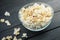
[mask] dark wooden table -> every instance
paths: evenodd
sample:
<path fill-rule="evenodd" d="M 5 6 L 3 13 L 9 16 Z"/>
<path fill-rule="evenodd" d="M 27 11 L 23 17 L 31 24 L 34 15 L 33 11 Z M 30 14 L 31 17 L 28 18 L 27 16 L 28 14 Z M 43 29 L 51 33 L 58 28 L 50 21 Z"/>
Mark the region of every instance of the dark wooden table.
<path fill-rule="evenodd" d="M 0 23 L 0 40 L 1 40 L 2 37 L 10 35 L 14 36 L 13 33 L 14 28 L 19 27 L 21 28 L 21 34 L 18 36 L 16 37 L 20 38 L 22 34 L 23 33 L 27 33 L 28 34 L 28 38 L 22 40 L 60 40 L 60 0 L 0 0 L 0 19 L 3 18 L 10 21 L 12 25 L 10 26 L 8 26 L 4 23 Z M 18 17 L 18 12 L 21 7 L 28 3 L 30 3 L 31 2 L 43 2 L 48 4 L 53 7 L 54 11 L 54 17 L 51 23 L 45 30 L 37 32 L 34 32 L 30 31 L 23 27 L 23 26 L 19 20 Z M 8 17 L 4 16 L 4 14 L 6 11 L 10 12 L 11 16 Z"/>

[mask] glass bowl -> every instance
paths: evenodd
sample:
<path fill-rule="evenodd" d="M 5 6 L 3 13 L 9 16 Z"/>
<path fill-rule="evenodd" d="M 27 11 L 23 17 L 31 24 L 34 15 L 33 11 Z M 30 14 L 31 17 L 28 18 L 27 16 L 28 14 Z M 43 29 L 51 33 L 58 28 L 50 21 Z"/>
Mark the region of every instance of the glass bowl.
<path fill-rule="evenodd" d="M 29 3 L 23 6 L 19 11 L 18 15 L 19 19 L 22 23 L 22 25 L 26 28 L 31 31 L 39 31 L 43 30 L 48 27 L 48 26 L 51 22 L 54 14 L 54 12 L 53 8 L 49 5 L 45 3 L 39 2 L 32 2 L 34 3 Z M 36 29 L 30 28 L 31 26 L 28 27 L 27 25 L 29 24 L 25 24 L 23 20 L 21 20 L 21 12 L 20 12 L 22 8 L 26 8 L 35 4 L 35 3 L 40 4 L 38 5 L 44 4 L 45 7 L 50 7 L 52 10 L 51 9 L 52 17 L 49 21 L 50 22 L 48 22 L 41 28 Z"/>

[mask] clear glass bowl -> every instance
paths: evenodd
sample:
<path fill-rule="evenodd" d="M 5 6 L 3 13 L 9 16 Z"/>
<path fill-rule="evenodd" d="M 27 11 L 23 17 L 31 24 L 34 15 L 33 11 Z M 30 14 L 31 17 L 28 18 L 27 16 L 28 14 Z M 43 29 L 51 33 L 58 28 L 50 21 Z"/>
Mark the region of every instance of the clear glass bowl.
<path fill-rule="evenodd" d="M 40 31 L 48 27 L 48 26 L 51 22 L 54 14 L 54 10 L 53 9 L 50 5 L 40 2 L 33 2 L 33 3 L 29 3 L 23 6 L 19 11 L 23 8 L 26 8 L 33 5 L 35 3 L 38 3 L 39 5 L 44 4 L 46 8 L 47 6 L 51 7 L 52 11 L 52 18 L 51 19 L 43 28 L 35 29 L 30 28 L 24 25 L 22 21 L 23 26 L 29 30 L 34 31 Z M 20 21 L 21 21 L 20 18 L 20 12 L 18 15 Z M 26 25 L 27 25 L 27 24 L 26 23 Z"/>

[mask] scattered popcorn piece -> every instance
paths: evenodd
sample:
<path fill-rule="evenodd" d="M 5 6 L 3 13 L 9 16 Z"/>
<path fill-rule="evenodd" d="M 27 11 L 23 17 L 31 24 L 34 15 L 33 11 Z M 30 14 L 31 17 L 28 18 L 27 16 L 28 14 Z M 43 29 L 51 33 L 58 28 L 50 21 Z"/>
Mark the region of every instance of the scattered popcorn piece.
<path fill-rule="evenodd" d="M 4 15 L 6 16 L 10 16 L 10 13 L 6 11 Z"/>
<path fill-rule="evenodd" d="M 20 28 L 14 28 L 14 35 L 19 35 L 20 34 L 19 30 L 20 32 Z"/>
<path fill-rule="evenodd" d="M 22 37 L 26 37 L 27 39 L 27 33 L 23 33 Z"/>
<path fill-rule="evenodd" d="M 4 19 L 0 19 L 1 22 L 4 22 L 6 20 Z"/>
<path fill-rule="evenodd" d="M 7 19 L 5 22 L 9 27 L 11 24 Z"/>
<path fill-rule="evenodd" d="M 22 40 L 22 38 L 17 39 L 20 40 Z"/>
<path fill-rule="evenodd" d="M 12 38 L 12 36 L 7 36 L 6 38 L 7 40 L 11 40 Z"/>
<path fill-rule="evenodd" d="M 3 36 L 2 40 L 6 40 L 5 36 L 4 38 Z"/>
<path fill-rule="evenodd" d="M 17 40 L 16 36 L 14 36 L 13 40 Z"/>

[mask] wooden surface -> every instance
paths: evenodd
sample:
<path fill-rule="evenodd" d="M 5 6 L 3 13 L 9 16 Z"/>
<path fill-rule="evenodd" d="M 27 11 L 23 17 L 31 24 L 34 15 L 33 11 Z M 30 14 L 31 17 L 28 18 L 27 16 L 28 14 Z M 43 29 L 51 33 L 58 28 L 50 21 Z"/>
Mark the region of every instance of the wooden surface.
<path fill-rule="evenodd" d="M 59 35 L 60 31 L 59 33 L 60 27 L 60 4 L 59 0 L 0 0 L 0 19 L 3 18 L 10 21 L 12 25 L 10 26 L 8 26 L 4 23 L 0 23 L 0 39 L 5 36 L 10 35 L 14 36 L 13 33 L 13 29 L 17 27 L 20 27 L 21 29 L 21 33 L 18 37 L 17 35 L 18 38 L 21 37 L 22 33 L 26 32 L 28 34 L 28 38 L 26 39 L 31 40 L 60 40 L 59 36 L 60 38 L 60 33 Z M 52 6 L 54 10 L 54 17 L 51 23 L 45 30 L 38 32 L 34 32 L 30 31 L 23 27 L 23 26 L 19 20 L 18 17 L 18 12 L 21 7 L 28 3 L 30 3 L 31 2 L 44 2 Z M 9 17 L 3 16 L 5 15 L 3 14 L 7 11 L 12 15 Z M 52 37 L 51 38 L 51 36 L 52 36 Z M 24 40 L 24 39 L 23 38 L 23 40 Z"/>
<path fill-rule="evenodd" d="M 51 31 L 44 33 L 38 36 L 36 36 L 28 40 L 60 40 L 60 28 L 56 28 L 58 29 L 55 29 Z"/>

